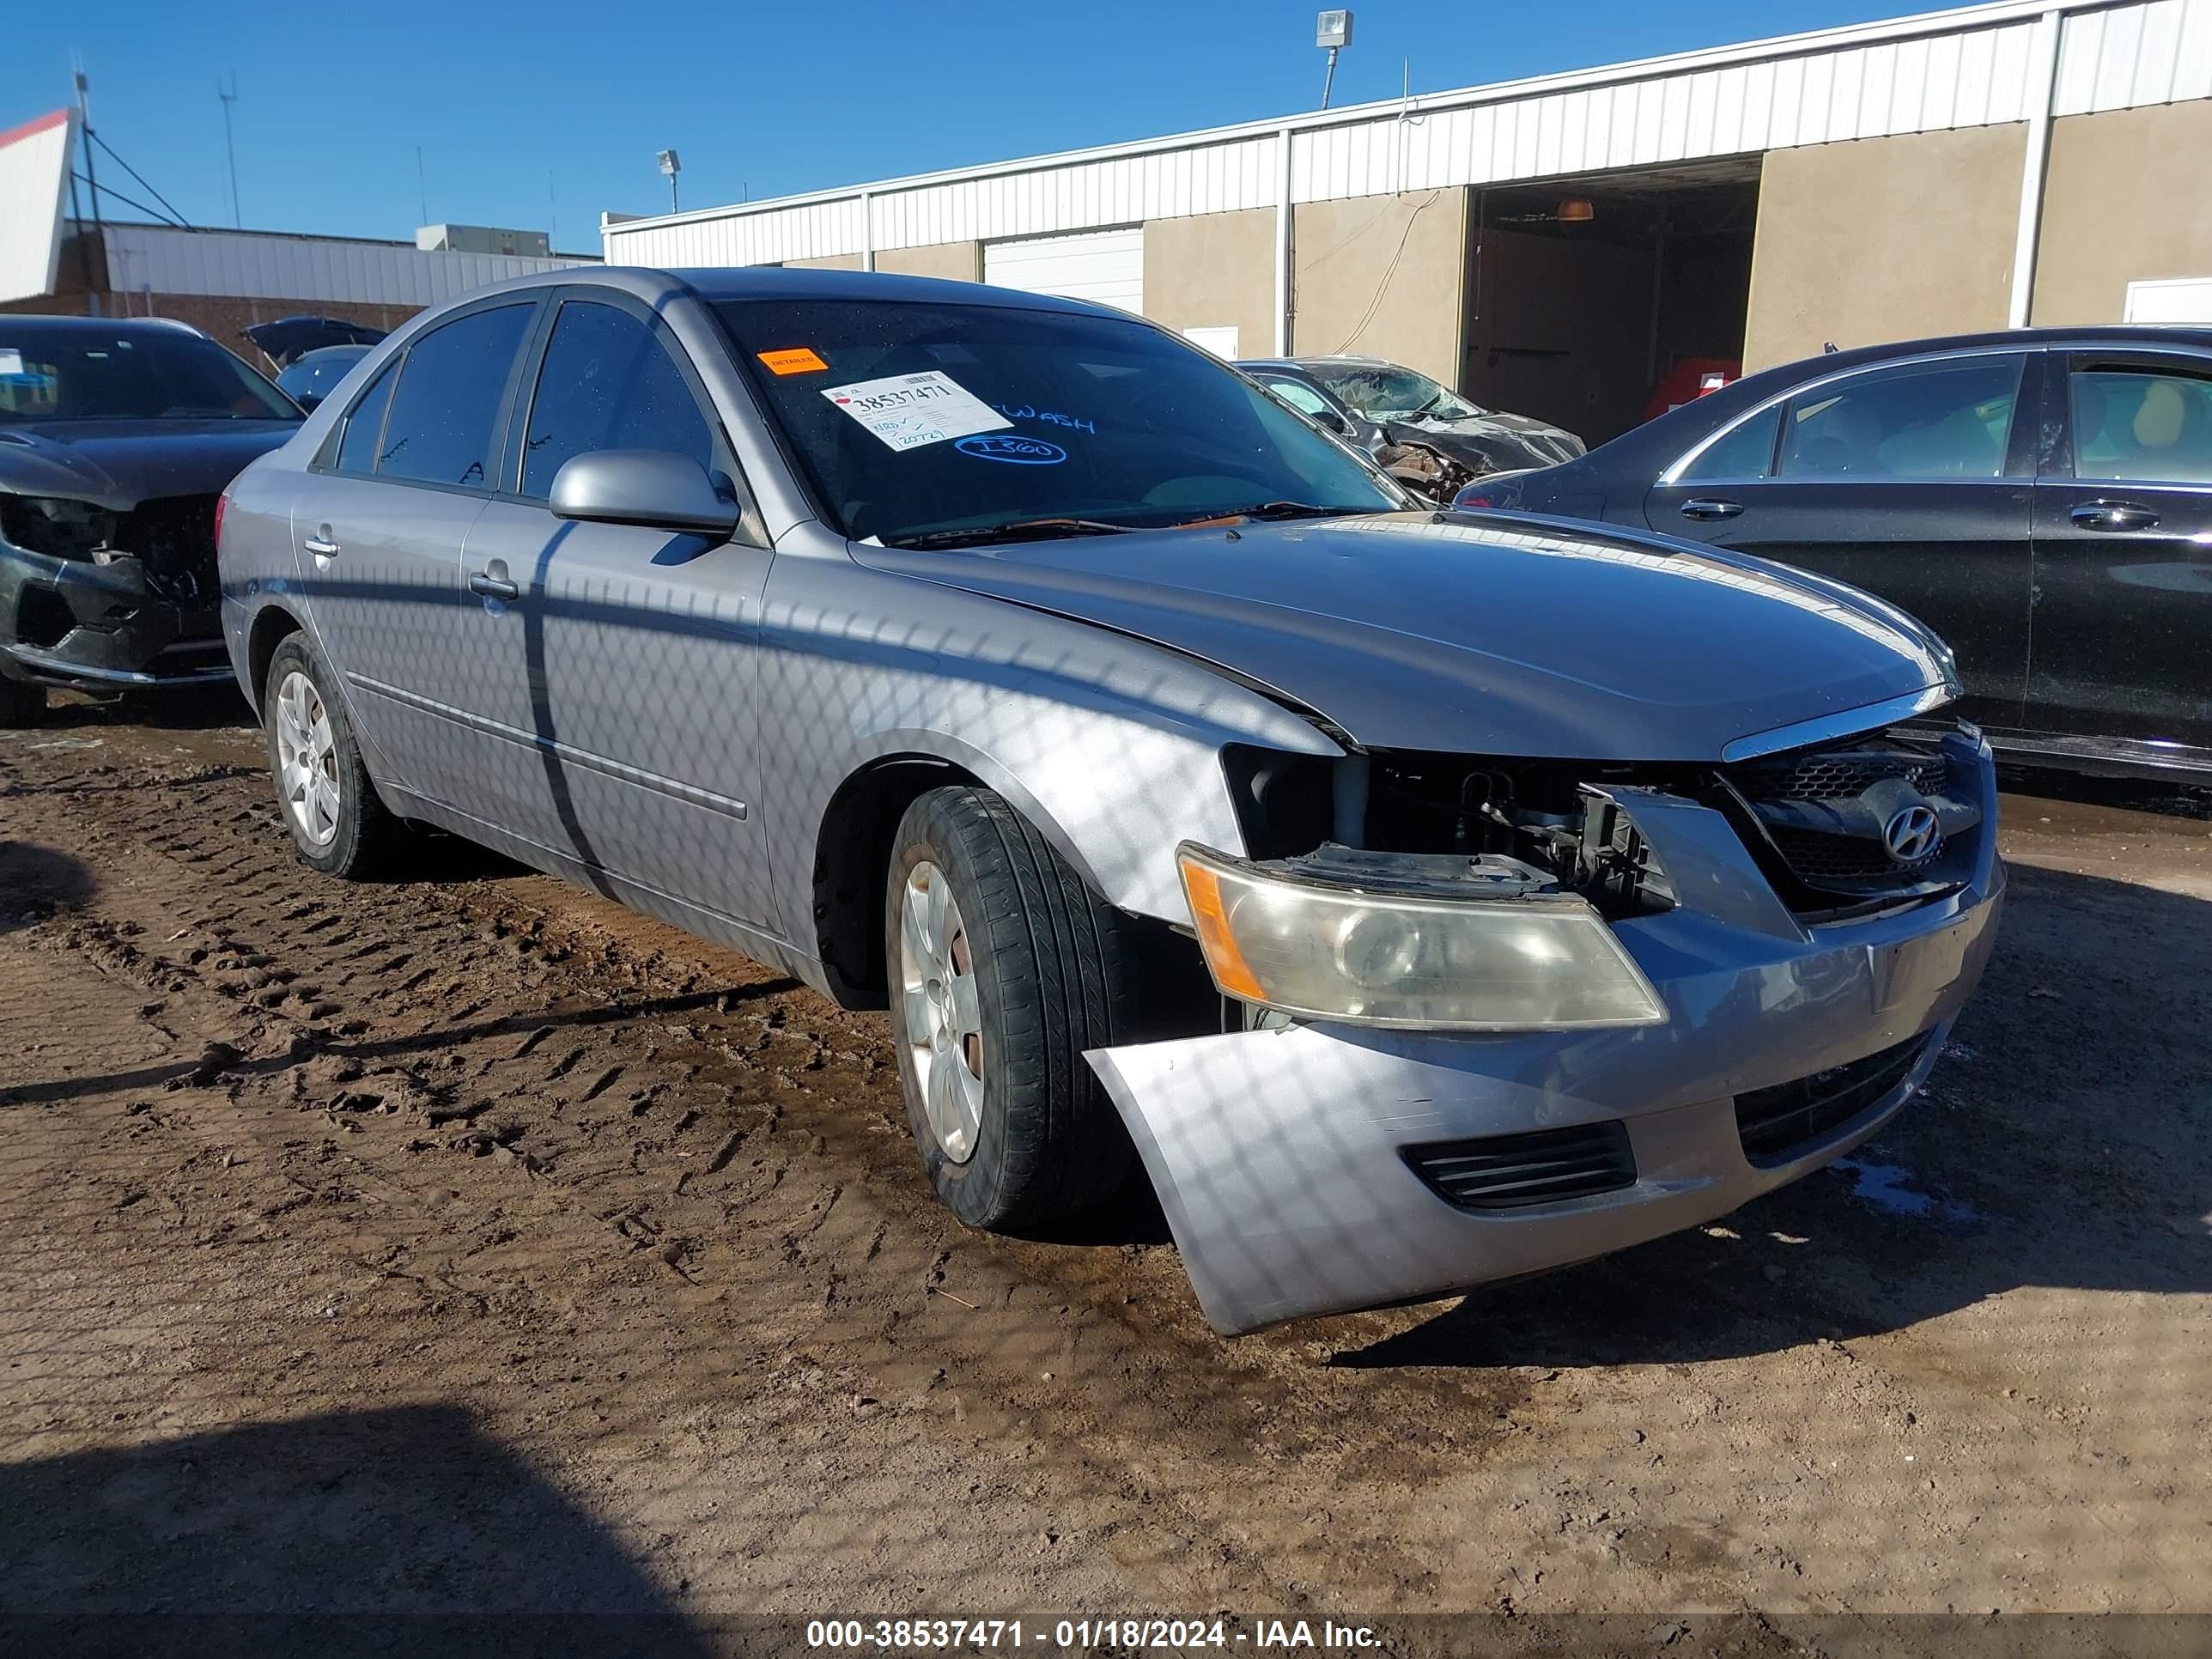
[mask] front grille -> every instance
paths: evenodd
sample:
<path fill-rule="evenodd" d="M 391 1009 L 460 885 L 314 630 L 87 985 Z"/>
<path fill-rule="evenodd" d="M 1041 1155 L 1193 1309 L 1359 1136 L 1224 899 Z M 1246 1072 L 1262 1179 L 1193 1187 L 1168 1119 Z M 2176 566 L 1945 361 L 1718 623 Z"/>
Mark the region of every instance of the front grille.
<path fill-rule="evenodd" d="M 1558 1129 L 1435 1144 L 1403 1150 L 1407 1163 L 1433 1192 L 1455 1207 L 1470 1211 L 1499 1211 L 1589 1196 L 1632 1186 L 1636 1181 L 1635 1162 L 1626 1127 L 1616 1121 Z"/>
<path fill-rule="evenodd" d="M 1802 914 L 1814 915 L 1926 896 L 1954 887 L 1971 872 L 1976 831 L 1984 814 L 1973 772 L 1955 768 L 1948 752 L 1926 744 L 1874 736 L 1820 749 L 1736 764 L 1725 771 L 1740 829 L 1790 906 Z M 1901 812 L 1917 807 L 1934 812 L 1936 835 L 1910 859 L 1893 857 L 1885 840 L 1886 827 Z"/>
<path fill-rule="evenodd" d="M 1838 1128 L 1870 1109 L 1900 1085 L 1920 1060 L 1930 1038 L 1925 1034 L 1873 1054 L 1783 1085 L 1737 1095 L 1735 1108 L 1740 1138 L 1747 1158 L 1756 1165 L 1788 1162 Z"/>
<path fill-rule="evenodd" d="M 1950 763 L 1944 755 L 1887 746 L 1838 750 L 1817 750 L 1771 762 L 1751 762 L 1735 769 L 1739 787 L 1755 799 L 1778 801 L 1813 801 L 1856 797 L 1871 785 L 1886 778 L 1899 778 L 1923 794 L 1942 793 L 1949 781 Z"/>
<path fill-rule="evenodd" d="M 1880 841 L 1779 826 L 1770 826 L 1767 833 L 1777 851 L 1802 881 L 1818 885 L 1833 882 L 1875 882 L 1911 874 L 1936 860 L 1943 848 L 1940 837 L 1924 855 L 1907 866 L 1894 863 Z"/>

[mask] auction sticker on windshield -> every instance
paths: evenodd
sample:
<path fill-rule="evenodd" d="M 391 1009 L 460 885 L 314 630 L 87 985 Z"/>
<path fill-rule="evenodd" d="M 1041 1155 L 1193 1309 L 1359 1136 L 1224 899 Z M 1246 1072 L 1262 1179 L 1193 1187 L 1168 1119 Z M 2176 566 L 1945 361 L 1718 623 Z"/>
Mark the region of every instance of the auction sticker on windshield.
<path fill-rule="evenodd" d="M 823 395 L 895 451 L 904 451 L 981 432 L 1007 428 L 1011 422 L 945 374 L 933 370 L 884 378 L 823 389 Z"/>

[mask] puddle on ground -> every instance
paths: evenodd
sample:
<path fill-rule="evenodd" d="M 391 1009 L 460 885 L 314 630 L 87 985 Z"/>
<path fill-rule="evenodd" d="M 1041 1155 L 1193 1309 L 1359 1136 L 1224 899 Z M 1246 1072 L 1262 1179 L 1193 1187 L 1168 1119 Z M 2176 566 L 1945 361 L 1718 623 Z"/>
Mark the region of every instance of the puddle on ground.
<path fill-rule="evenodd" d="M 1854 1179 L 1854 1196 L 1889 1214 L 1966 1224 L 1979 1219 L 1978 1214 L 1965 1204 L 1913 1189 L 1911 1173 L 1902 1167 L 1847 1158 L 1838 1160 L 1831 1168 Z"/>

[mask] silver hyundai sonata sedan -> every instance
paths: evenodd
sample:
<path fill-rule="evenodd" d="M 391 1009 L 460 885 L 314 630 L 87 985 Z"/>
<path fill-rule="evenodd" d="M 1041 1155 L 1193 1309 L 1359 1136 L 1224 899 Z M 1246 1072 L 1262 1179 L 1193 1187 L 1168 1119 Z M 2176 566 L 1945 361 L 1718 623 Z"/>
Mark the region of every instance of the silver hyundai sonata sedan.
<path fill-rule="evenodd" d="M 970 1226 L 1036 1229 L 1112 1198 L 1142 1167 L 1218 1331 L 1431 1295 L 1587 1258 L 1712 1218 L 1837 1158 L 1898 1112 L 1932 1064 L 1990 948 L 2002 884 L 1988 746 L 1943 712 L 1959 690 L 1942 643 L 1882 601 L 1807 574 L 1620 528 L 1419 510 L 1370 465 L 1227 367 L 1156 326 L 1087 305 L 963 284 L 832 271 L 604 270 L 502 285 L 419 318 L 369 353 L 291 441 L 237 478 L 219 524 L 224 628 L 237 677 L 264 716 L 277 797 L 303 860 L 345 878 L 404 850 L 410 823 L 441 826 L 789 970 L 848 1006 L 887 1006 L 915 1136 L 935 1190 Z"/>

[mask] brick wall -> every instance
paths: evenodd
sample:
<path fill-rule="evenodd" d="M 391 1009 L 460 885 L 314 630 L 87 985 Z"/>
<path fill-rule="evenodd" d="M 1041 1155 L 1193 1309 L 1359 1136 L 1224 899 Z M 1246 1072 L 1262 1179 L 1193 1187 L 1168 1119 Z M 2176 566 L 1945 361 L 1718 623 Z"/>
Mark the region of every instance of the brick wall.
<path fill-rule="evenodd" d="M 255 367 L 266 371 L 268 364 L 240 331 L 246 325 L 298 314 L 325 316 L 386 330 L 394 329 L 422 308 L 418 307 L 342 301 L 287 301 L 246 297 L 101 292 L 100 312 L 103 316 L 169 317 L 198 327 Z M 81 239 L 90 246 L 81 252 L 79 237 L 70 236 L 63 247 L 55 295 L 0 304 L 0 313 L 91 315 L 84 278 L 84 252 L 90 252 L 96 280 L 104 281 L 104 265 L 96 236 Z"/>

